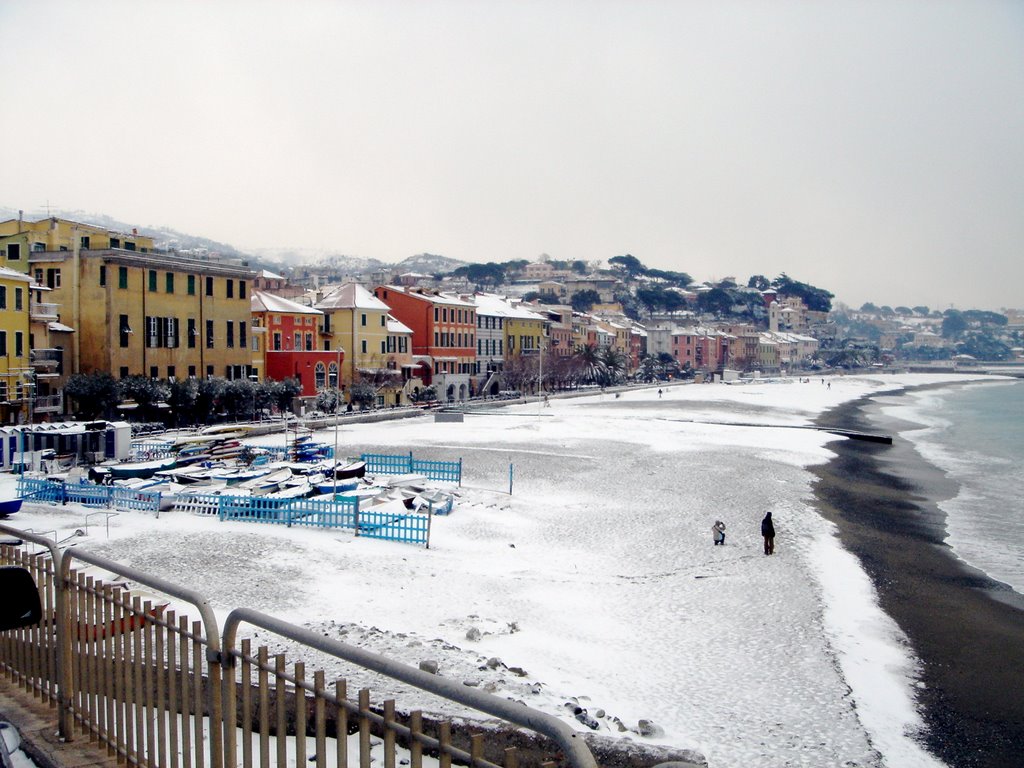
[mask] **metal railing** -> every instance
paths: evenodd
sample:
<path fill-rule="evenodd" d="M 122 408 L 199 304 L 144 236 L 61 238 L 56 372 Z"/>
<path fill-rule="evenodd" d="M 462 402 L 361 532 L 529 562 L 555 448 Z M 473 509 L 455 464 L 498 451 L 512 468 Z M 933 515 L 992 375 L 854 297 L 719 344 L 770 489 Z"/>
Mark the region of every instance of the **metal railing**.
<path fill-rule="evenodd" d="M 409 684 L 538 735 L 530 762 L 553 767 L 558 759 L 572 768 L 598 768 L 581 734 L 557 718 L 313 632 L 248 608 L 231 611 L 221 633 L 205 596 L 75 547 L 61 552 L 51 540 L 0 523 L 0 531 L 43 548 L 31 554 L 26 546 L 0 545 L 0 563 L 26 566 L 36 579 L 44 607 L 44 620 L 32 627 L 0 633 L 0 673 L 37 698 L 56 705 L 59 736 L 69 742 L 83 735 L 105 746 L 109 755 L 130 765 L 159 768 L 267 768 L 315 762 L 316 768 L 369 767 L 372 749 L 382 744 L 383 768 L 396 768 L 399 762 L 420 768 L 427 753 L 443 768 L 454 762 L 484 768 L 527 765 L 494 728 L 481 734 L 443 719 L 430 724 L 418 709 L 401 714 L 391 698 L 372 705 L 370 690 L 363 688 L 351 699 L 344 678 L 329 684 L 323 671 L 308 673 L 302 660 L 290 664 L 286 656 L 238 637 L 240 625 L 249 624 L 299 645 L 303 653 L 323 653 L 398 682 Z M 199 614 L 200 621 L 175 612 L 176 601 Z M 137 584 L 157 594 L 137 595 Z M 101 580 L 94 569 L 116 575 Z"/>

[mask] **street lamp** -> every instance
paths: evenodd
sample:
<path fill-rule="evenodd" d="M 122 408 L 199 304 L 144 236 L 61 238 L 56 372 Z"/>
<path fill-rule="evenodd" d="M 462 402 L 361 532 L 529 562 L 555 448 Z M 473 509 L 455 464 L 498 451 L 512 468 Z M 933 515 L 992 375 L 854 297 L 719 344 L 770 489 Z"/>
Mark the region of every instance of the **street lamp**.
<path fill-rule="evenodd" d="M 335 390 L 335 428 L 333 460 L 333 489 L 335 504 L 337 501 L 338 446 L 340 425 L 339 420 L 340 394 L 341 360 L 342 347 L 339 343 L 337 351 Z"/>

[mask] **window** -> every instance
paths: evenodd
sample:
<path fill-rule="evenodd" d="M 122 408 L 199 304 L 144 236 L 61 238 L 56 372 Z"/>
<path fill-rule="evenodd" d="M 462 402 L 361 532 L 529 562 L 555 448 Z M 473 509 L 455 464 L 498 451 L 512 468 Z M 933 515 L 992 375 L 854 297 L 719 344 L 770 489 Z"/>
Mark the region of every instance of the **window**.
<path fill-rule="evenodd" d="M 440 311 L 438 307 L 434 307 L 434 321 L 435 323 L 439 321 L 440 315 Z"/>
<path fill-rule="evenodd" d="M 150 366 L 150 373 L 149 377 L 152 379 L 158 379 L 158 366 Z"/>
<path fill-rule="evenodd" d="M 179 332 L 178 334 L 179 323 L 178 319 L 174 317 L 169 317 L 165 319 L 165 332 L 166 346 L 170 348 L 175 348 L 179 347 Z"/>
<path fill-rule="evenodd" d="M 365 313 L 361 313 L 361 324 L 362 328 L 367 326 L 367 316 Z"/>
<path fill-rule="evenodd" d="M 245 349 L 246 345 L 246 321 L 238 321 L 238 332 L 239 348 Z"/>
<path fill-rule="evenodd" d="M 292 349 L 297 350 L 301 350 L 302 346 L 301 333 L 295 332 L 293 335 L 293 340 Z"/>
<path fill-rule="evenodd" d="M 214 348 L 214 320 L 206 320 L 206 347 L 210 349 Z"/>
<path fill-rule="evenodd" d="M 198 334 L 196 327 L 196 322 L 194 318 L 189 318 L 187 322 L 187 344 L 188 348 L 193 349 L 196 347 L 196 337 Z"/>
<path fill-rule="evenodd" d="M 317 362 L 315 368 L 315 386 L 317 390 L 323 389 L 326 385 L 326 368 L 323 362 Z"/>
<path fill-rule="evenodd" d="M 187 295 L 194 296 L 196 292 L 196 284 L 195 275 L 187 275 Z"/>
<path fill-rule="evenodd" d="M 124 379 L 129 376 L 129 369 L 126 365 L 119 368 L 119 378 Z"/>
<path fill-rule="evenodd" d="M 128 269 L 124 266 L 119 266 L 118 269 L 118 285 L 119 289 L 128 289 Z"/>
<path fill-rule="evenodd" d="M 273 335 L 273 350 L 278 351 L 282 350 L 282 334 L 279 332 L 275 332 Z"/>
<path fill-rule="evenodd" d="M 133 241 L 126 241 L 124 245 L 125 250 L 134 251 L 136 250 L 136 243 Z"/>
<path fill-rule="evenodd" d="M 7 310 L 7 290 L 6 286 L 0 286 L 0 310 Z"/>
<path fill-rule="evenodd" d="M 109 241 L 109 246 L 111 249 L 120 248 L 121 244 L 119 239 L 111 237 Z"/>
<path fill-rule="evenodd" d="M 61 270 L 57 268 L 48 268 L 46 271 L 46 285 L 53 290 L 61 287 Z"/>
<path fill-rule="evenodd" d="M 246 281 L 240 279 L 239 284 L 239 299 L 246 299 Z"/>
<path fill-rule="evenodd" d="M 20 260 L 21 248 L 20 243 L 7 243 L 7 259 L 10 261 Z"/>
<path fill-rule="evenodd" d="M 196 366 L 192 365 L 188 366 L 188 376 L 191 378 L 195 378 L 196 374 Z"/>
<path fill-rule="evenodd" d="M 226 346 L 229 348 L 234 348 L 234 325 L 233 321 L 228 320 L 230 321 L 226 321 Z"/>
<path fill-rule="evenodd" d="M 44 279 L 44 271 L 40 268 L 36 268 L 33 273 L 35 282 L 40 285 L 43 285 Z"/>
<path fill-rule="evenodd" d="M 160 338 L 159 334 L 160 318 L 151 316 L 145 317 L 146 333 L 146 346 L 149 348 L 155 348 L 160 346 Z"/>
<path fill-rule="evenodd" d="M 128 316 L 129 315 L 123 314 L 119 316 L 119 325 L 120 347 L 124 348 L 129 346 L 129 342 L 128 336 L 132 333 L 132 331 L 129 325 Z"/>
<path fill-rule="evenodd" d="M 106 278 L 107 280 L 106 271 L 106 265 L 100 265 L 99 270 L 99 286 L 106 286 Z"/>
<path fill-rule="evenodd" d="M 174 294 L 174 273 L 168 271 L 165 275 L 165 289 L 166 293 L 170 294 Z"/>
<path fill-rule="evenodd" d="M 206 378 L 210 378 L 214 376 L 214 368 L 212 365 L 208 365 L 207 367 L 206 365 Z"/>
<path fill-rule="evenodd" d="M 148 270 L 148 290 L 152 292 L 157 292 L 157 272 L 154 270 Z"/>
<path fill-rule="evenodd" d="M 367 352 L 367 340 L 363 339 L 365 340 L 361 340 L 361 350 L 362 354 L 366 354 Z"/>
<path fill-rule="evenodd" d="M 307 333 L 305 336 L 305 345 L 304 349 L 307 351 L 311 351 L 314 349 L 313 342 L 313 334 Z"/>
<path fill-rule="evenodd" d="M 167 371 L 167 378 L 171 380 L 175 379 L 176 371 L 175 366 L 168 366 Z"/>
<path fill-rule="evenodd" d="M 209 297 L 213 297 L 213 282 L 214 282 L 212 277 L 206 277 L 205 295 Z"/>
<path fill-rule="evenodd" d="M 80 249 L 89 250 L 90 248 L 90 240 L 89 236 L 80 236 Z"/>
<path fill-rule="evenodd" d="M 24 335 L 22 331 L 15 331 L 15 344 L 14 357 L 19 358 L 24 356 Z"/>
<path fill-rule="evenodd" d="M 380 325 L 382 328 L 386 327 L 386 316 L 382 314 L 380 317 Z"/>
<path fill-rule="evenodd" d="M 5 356 L 8 354 L 7 341 L 7 331 L 0 330 L 0 356 Z"/>
<path fill-rule="evenodd" d="M 381 354 L 386 354 L 387 352 L 387 341 L 383 339 L 380 343 L 380 348 Z"/>
<path fill-rule="evenodd" d="M 230 299 L 234 297 L 234 281 L 231 279 L 226 279 L 226 298 Z"/>

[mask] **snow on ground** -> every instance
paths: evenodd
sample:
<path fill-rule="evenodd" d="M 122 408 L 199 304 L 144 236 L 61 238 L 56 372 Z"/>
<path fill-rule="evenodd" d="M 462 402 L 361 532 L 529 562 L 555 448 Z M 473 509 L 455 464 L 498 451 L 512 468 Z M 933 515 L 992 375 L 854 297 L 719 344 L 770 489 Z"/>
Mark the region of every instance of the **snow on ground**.
<path fill-rule="evenodd" d="M 430 549 L 353 537 L 348 533 L 225 522 L 178 513 L 112 516 L 107 534 L 102 515 L 90 518 L 89 535 L 72 539 L 76 545 L 204 593 L 222 618 L 233 606 L 255 607 L 353 644 L 408 662 L 438 661 L 438 674 L 538 707 L 585 729 L 566 705 L 585 707 L 603 735 L 699 750 L 712 766 L 940 766 L 912 738 L 921 724 L 913 702 L 914 660 L 897 626 L 880 611 L 870 582 L 813 506 L 809 465 L 828 460 L 833 434 L 789 427 L 809 424 L 821 411 L 862 395 L 951 378 L 917 375 L 818 379 L 737 386 L 685 385 L 605 394 L 506 407 L 456 423 L 436 423 L 429 417 L 373 424 L 343 424 L 339 437 L 340 453 L 413 451 L 417 458 L 463 459 L 464 480 L 453 515 L 433 520 Z M 83 509 L 28 506 L 9 522 L 65 538 L 84 526 Z M 328 661 L 328 672 L 397 696 L 399 706 L 460 715 L 452 706 Z M 775 556 L 762 555 L 759 523 L 770 509 L 778 531 Z M 712 546 L 711 525 L 717 518 L 726 522 L 726 547 Z M 639 719 L 653 721 L 663 732 L 643 738 L 635 732 Z M 703 423 L 712 421 L 779 425 L 771 428 Z M 288 648 L 260 631 L 255 642 Z M 331 444 L 334 432 L 316 435 Z"/>

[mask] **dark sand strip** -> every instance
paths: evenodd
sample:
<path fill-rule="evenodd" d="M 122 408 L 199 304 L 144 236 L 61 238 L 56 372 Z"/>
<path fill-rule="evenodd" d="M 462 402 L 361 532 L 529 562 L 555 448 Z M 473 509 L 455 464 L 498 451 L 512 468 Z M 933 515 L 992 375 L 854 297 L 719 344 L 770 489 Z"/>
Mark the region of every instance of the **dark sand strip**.
<path fill-rule="evenodd" d="M 821 511 L 839 526 L 842 544 L 859 558 L 879 593 L 881 605 L 909 637 L 914 652 L 922 662 L 922 688 L 918 697 L 928 729 L 925 746 L 952 767 L 1021 768 L 1024 764 L 1024 602 L 1018 594 L 958 561 L 945 543 L 944 515 L 935 503 L 956 493 L 956 486 L 938 469 L 924 461 L 909 442 L 895 435 L 892 446 L 849 440 L 832 443 L 839 456 L 828 464 L 813 469 L 818 478 L 815 489 Z M 867 399 L 845 405 L 821 416 L 818 425 L 896 433 L 899 424 L 884 419 L 877 406 Z"/>

